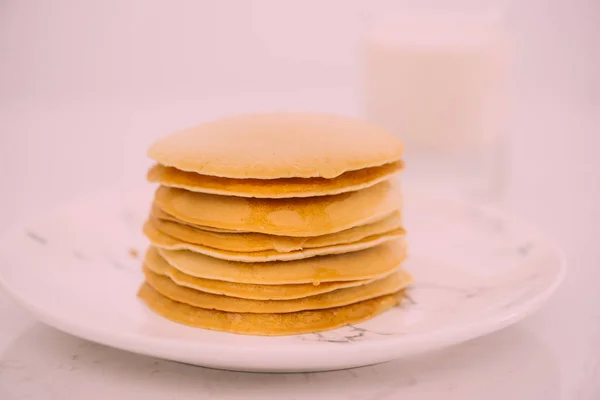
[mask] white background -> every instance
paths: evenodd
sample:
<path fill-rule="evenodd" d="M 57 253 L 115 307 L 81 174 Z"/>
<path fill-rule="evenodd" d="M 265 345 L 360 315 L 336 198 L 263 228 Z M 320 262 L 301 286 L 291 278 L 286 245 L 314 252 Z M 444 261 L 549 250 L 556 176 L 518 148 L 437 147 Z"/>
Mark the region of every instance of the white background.
<path fill-rule="evenodd" d="M 1 230 L 22 218 L 84 192 L 107 186 L 126 188 L 142 184 L 146 167 L 145 148 L 151 140 L 175 129 L 234 112 L 285 108 L 319 110 L 360 114 L 360 42 L 368 16 L 389 5 L 408 7 L 417 3 L 404 1 L 314 0 L 130 1 L 0 0 L 0 165 L 2 173 L 0 204 Z M 156 374 L 153 360 L 83 343 L 35 323 L 0 292 L 0 398 L 126 398 L 134 395 L 156 398 L 185 393 L 195 398 L 254 397 L 259 398 L 320 398 L 399 398 L 404 395 L 417 399 L 455 398 L 460 399 L 600 399 L 600 295 L 596 294 L 600 272 L 600 160 L 597 156 L 600 138 L 600 5 L 596 0 L 527 0 L 516 2 L 430 2 L 425 4 L 461 9 L 478 5 L 509 6 L 509 24 L 517 46 L 517 64 L 514 127 L 511 133 L 510 187 L 501 205 L 538 225 L 561 243 L 569 261 L 569 278 L 549 305 L 528 321 L 488 338 L 409 362 L 404 361 L 342 373 L 281 376 L 235 374 L 205 370 L 162 362 Z M 100 360 L 101 369 L 70 358 L 72 352 L 82 346 L 81 351 Z"/>

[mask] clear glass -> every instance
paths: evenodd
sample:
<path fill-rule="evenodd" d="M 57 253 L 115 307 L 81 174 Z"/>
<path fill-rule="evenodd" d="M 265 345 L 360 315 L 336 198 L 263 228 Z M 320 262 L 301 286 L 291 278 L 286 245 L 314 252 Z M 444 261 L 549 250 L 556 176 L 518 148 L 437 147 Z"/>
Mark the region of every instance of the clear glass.
<path fill-rule="evenodd" d="M 506 185 L 507 169 L 506 155 L 508 120 L 508 100 L 510 84 L 510 41 L 498 12 L 418 10 L 382 13 L 369 18 L 362 56 L 364 71 L 364 107 L 365 117 L 388 128 L 404 142 L 407 168 L 402 179 L 410 184 L 463 197 L 467 196 L 489 201 L 499 200 Z"/>

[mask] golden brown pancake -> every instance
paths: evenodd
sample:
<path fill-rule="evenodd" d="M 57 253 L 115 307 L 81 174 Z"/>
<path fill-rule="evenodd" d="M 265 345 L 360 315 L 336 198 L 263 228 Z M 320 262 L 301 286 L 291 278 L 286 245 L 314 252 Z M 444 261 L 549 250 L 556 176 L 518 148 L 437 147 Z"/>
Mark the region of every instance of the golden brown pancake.
<path fill-rule="evenodd" d="M 151 215 L 162 221 L 167 221 L 189 226 L 205 231 L 213 232 L 228 233 L 247 233 L 239 230 L 223 229 L 206 226 L 197 225 L 177 219 L 177 218 L 165 212 L 157 205 L 156 201 L 153 201 L 151 209 Z"/>
<path fill-rule="evenodd" d="M 359 286 L 374 281 L 372 280 L 362 280 L 339 282 L 324 282 L 318 285 L 310 283 L 302 284 L 271 285 L 251 284 L 247 284 L 199 278 L 188 275 L 172 267 L 160 256 L 156 250 L 149 250 L 146 255 L 144 267 L 157 274 L 168 277 L 178 285 L 210 293 L 242 298 L 258 300 L 283 300 L 296 299 L 325 293 L 344 288 Z"/>
<path fill-rule="evenodd" d="M 402 270 L 398 270 L 383 278 L 361 286 L 336 290 L 331 292 L 313 296 L 290 300 L 253 300 L 212 294 L 180 286 L 167 277 L 159 275 L 145 267 L 146 282 L 159 293 L 175 301 L 206 309 L 212 309 L 224 311 L 244 313 L 286 313 L 307 310 L 323 309 L 342 306 L 397 292 L 402 289 L 406 288 L 411 281 L 410 275 Z"/>
<path fill-rule="evenodd" d="M 172 134 L 155 142 L 149 149 L 148 155 L 159 164 L 204 175 L 241 179 L 311 178 L 316 177 L 332 179 L 346 172 L 384 165 L 398 161 L 404 151 L 401 142 L 385 129 L 357 119 L 329 114 L 281 112 L 238 116 L 214 121 Z"/>
<path fill-rule="evenodd" d="M 150 182 L 157 183 L 166 186 L 184 189 L 197 192 L 244 197 L 273 198 L 309 197 L 338 194 L 362 189 L 372 186 L 389 178 L 400 171 L 403 166 L 403 161 L 398 161 L 379 166 L 346 172 L 334 179 L 318 178 L 292 178 L 270 179 L 238 179 L 218 177 L 179 170 L 173 167 L 168 167 L 158 164 L 154 165 L 148 172 L 147 177 Z"/>
<path fill-rule="evenodd" d="M 371 236 L 384 234 L 396 231 L 402 227 L 400 213 L 396 211 L 380 220 L 372 223 L 359 226 L 331 234 L 312 237 L 291 237 L 253 233 L 211 232 L 191 225 L 174 222 L 175 218 L 165 219 L 156 216 L 164 214 L 156 206 L 153 210 L 148 222 L 158 231 L 182 242 L 195 244 L 229 251 L 246 253 L 273 250 L 282 253 L 305 249 L 310 249 L 356 242 Z"/>
<path fill-rule="evenodd" d="M 241 334 L 272 336 L 279 335 L 288 335 L 315 332 L 333 329 L 346 325 L 362 322 L 400 304 L 403 297 L 403 291 L 348 305 L 320 310 L 312 310 L 278 314 L 234 313 L 200 308 L 174 301 L 160 294 L 149 285 L 144 283 L 137 294 L 154 312 L 172 321 L 194 327 Z"/>
<path fill-rule="evenodd" d="M 372 248 L 351 253 L 316 257 L 293 261 L 278 261 L 255 263 L 246 263 L 222 260 L 201 254 L 185 250 L 168 250 L 151 248 L 148 252 L 157 251 L 172 266 L 186 274 L 203 278 L 242 283 L 269 284 L 279 285 L 284 284 L 311 283 L 372 279 L 386 275 L 399 266 L 406 256 L 406 247 L 403 239 L 397 239 Z"/>
<path fill-rule="evenodd" d="M 270 250 L 277 250 L 281 252 L 300 250 L 309 238 L 280 236 L 249 232 L 216 232 L 208 230 L 191 225 L 157 218 L 152 214 L 146 222 L 144 226 L 146 232 L 148 223 L 158 231 L 182 242 L 194 244 L 228 251 L 243 252 L 250 252 Z"/>
<path fill-rule="evenodd" d="M 275 235 L 304 237 L 322 235 L 337 232 L 378 220 L 398 209 L 401 204 L 398 187 L 386 181 L 363 190 L 335 195 L 309 198 L 262 199 L 214 195 L 161 186 L 156 192 L 155 201 L 158 207 L 179 220 L 196 225 L 213 227 L 224 229 L 262 233 Z"/>
<path fill-rule="evenodd" d="M 226 260 L 244 262 L 291 261 L 324 255 L 348 253 L 365 249 L 378 245 L 387 241 L 400 238 L 404 236 L 404 230 L 400 228 L 393 231 L 382 234 L 371 235 L 356 242 L 287 252 L 282 253 L 274 250 L 268 250 L 252 252 L 241 252 L 224 250 L 196 244 L 181 241 L 163 233 L 156 229 L 149 220 L 144 225 L 144 233 L 154 247 L 170 250 L 187 250 Z"/>

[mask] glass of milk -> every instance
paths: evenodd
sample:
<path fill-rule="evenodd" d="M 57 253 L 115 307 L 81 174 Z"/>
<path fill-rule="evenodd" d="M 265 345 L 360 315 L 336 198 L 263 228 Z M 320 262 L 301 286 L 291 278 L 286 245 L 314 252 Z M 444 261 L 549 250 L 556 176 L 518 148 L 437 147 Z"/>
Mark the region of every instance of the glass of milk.
<path fill-rule="evenodd" d="M 364 110 L 368 119 L 388 128 L 405 143 L 407 168 L 403 177 L 408 183 L 452 195 L 475 197 L 490 201 L 497 200 L 502 194 L 507 174 L 506 150 L 509 84 L 509 41 L 501 19 L 496 13 L 416 11 L 389 13 L 370 20 L 363 51 L 364 75 Z"/>

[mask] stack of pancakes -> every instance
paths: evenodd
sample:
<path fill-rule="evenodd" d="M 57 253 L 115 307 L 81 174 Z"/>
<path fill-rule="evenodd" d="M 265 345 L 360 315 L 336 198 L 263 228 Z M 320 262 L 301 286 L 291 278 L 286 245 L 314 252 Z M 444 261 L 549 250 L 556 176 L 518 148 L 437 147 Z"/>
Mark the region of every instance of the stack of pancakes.
<path fill-rule="evenodd" d="M 191 326 L 243 334 L 280 335 L 320 331 L 364 321 L 400 303 L 403 291 L 411 282 L 411 276 L 400 268 L 406 253 L 400 210 L 401 200 L 398 187 L 389 179 L 402 169 L 402 145 L 387 131 L 359 120 L 333 115 L 302 113 L 275 113 L 242 116 L 219 120 L 170 135 L 154 143 L 149 150 L 149 156 L 157 162 L 148 173 L 148 180 L 160 184 L 144 232 L 151 244 L 144 261 L 145 281 L 138 294 L 152 310 L 168 319 Z"/>

